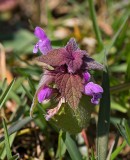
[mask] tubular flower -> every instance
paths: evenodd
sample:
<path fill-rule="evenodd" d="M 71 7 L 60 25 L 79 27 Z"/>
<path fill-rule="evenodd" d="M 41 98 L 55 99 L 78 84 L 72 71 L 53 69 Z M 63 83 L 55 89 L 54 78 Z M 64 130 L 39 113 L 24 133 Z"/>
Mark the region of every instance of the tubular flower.
<path fill-rule="evenodd" d="M 89 96 L 92 96 L 91 103 L 96 104 L 100 103 L 99 102 L 99 100 L 102 96 L 103 90 L 101 86 L 92 82 L 90 82 L 86 84 L 85 87 L 85 94 Z"/>
<path fill-rule="evenodd" d="M 85 72 L 84 74 L 83 72 L 83 77 L 86 83 L 87 82 L 90 80 L 91 74 L 90 76 L 89 72 Z"/>
<path fill-rule="evenodd" d="M 37 58 L 37 60 L 47 65 L 48 66 L 50 66 L 54 69 L 49 69 L 45 70 L 40 82 L 33 101 L 32 107 L 34 107 L 35 103 L 36 99 L 37 100 L 41 103 L 43 100 L 48 99 L 55 95 L 55 100 L 57 101 L 57 105 L 56 107 L 49 110 L 48 109 L 47 115 L 45 115 L 46 119 L 48 120 L 56 114 L 60 108 L 62 104 L 63 103 L 67 103 L 74 111 L 78 108 L 80 100 L 84 94 L 87 96 L 92 96 L 91 103 L 96 104 L 98 104 L 103 92 L 103 90 L 101 86 L 92 82 L 91 79 L 90 70 L 103 70 L 103 65 L 97 62 L 93 59 L 89 57 L 86 51 L 80 49 L 77 44 L 74 38 L 71 38 L 68 42 L 66 46 L 61 48 L 56 49 L 52 49 L 50 42 L 43 30 L 39 27 L 36 27 L 35 32 L 35 36 L 39 39 L 38 43 L 34 46 L 34 50 L 35 54 L 38 50 L 39 47 L 39 50 L 44 54 Z M 31 110 L 31 116 L 32 114 L 32 108 Z"/>
<path fill-rule="evenodd" d="M 84 74 L 83 72 L 83 76 L 85 81 L 85 88 L 84 93 L 89 96 L 92 96 L 91 103 L 95 104 L 95 105 L 99 103 L 99 99 L 102 98 L 103 88 L 101 86 L 90 81 L 91 75 L 90 76 L 89 72 L 85 72 Z"/>
<path fill-rule="evenodd" d="M 38 93 L 38 99 L 39 103 L 41 103 L 45 100 L 49 99 L 51 97 L 53 90 L 50 88 L 45 86 L 45 87 L 41 89 Z"/>
<path fill-rule="evenodd" d="M 49 40 L 44 31 L 44 30 L 39 27 L 36 27 L 34 33 L 35 36 L 39 39 L 35 46 L 34 45 L 33 53 L 37 53 L 39 48 L 39 50 L 40 50 L 42 54 L 46 54 L 52 49 L 50 40 Z"/>

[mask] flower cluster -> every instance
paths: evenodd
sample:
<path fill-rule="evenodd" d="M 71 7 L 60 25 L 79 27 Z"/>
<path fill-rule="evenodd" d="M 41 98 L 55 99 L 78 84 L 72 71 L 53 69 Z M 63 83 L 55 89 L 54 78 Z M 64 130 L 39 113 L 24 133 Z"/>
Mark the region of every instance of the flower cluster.
<path fill-rule="evenodd" d="M 71 38 L 68 42 L 66 46 L 61 48 L 55 49 L 52 48 L 51 43 L 49 39 L 45 33 L 44 30 L 39 27 L 36 27 L 34 32 L 35 36 L 39 39 L 35 46 L 34 45 L 33 53 L 37 53 L 39 48 L 42 54 L 39 58 L 38 56 L 38 61 L 45 63 L 53 69 L 47 69 L 45 70 L 40 82 L 37 90 L 35 96 L 41 104 L 44 100 L 49 99 L 52 97 L 56 97 L 58 104 L 55 108 L 48 110 L 46 117 L 47 121 L 48 120 L 57 113 L 63 103 L 68 103 L 69 105 L 72 109 L 76 109 L 78 106 L 81 98 L 83 94 L 84 94 L 91 97 L 91 103 L 95 104 L 95 105 L 99 103 L 99 100 L 102 96 L 103 90 L 101 86 L 92 82 L 92 78 L 90 74 L 90 70 L 102 70 L 103 66 L 99 63 L 97 62 L 93 59 L 89 57 L 86 51 L 80 49 L 77 44 L 74 38 Z"/>

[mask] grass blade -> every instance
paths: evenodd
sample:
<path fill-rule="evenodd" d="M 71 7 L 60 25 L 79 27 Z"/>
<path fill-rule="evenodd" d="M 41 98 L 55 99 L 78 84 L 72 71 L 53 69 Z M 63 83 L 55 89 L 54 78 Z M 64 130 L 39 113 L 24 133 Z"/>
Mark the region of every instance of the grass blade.
<path fill-rule="evenodd" d="M 4 118 L 2 118 L 2 121 L 4 129 L 5 141 L 5 145 L 6 149 L 7 159 L 9 160 L 13 158 L 12 155 L 10 147 L 9 138 L 8 132 L 7 129 L 6 123 Z"/>
<path fill-rule="evenodd" d="M 58 143 L 58 147 L 57 151 L 56 156 L 57 159 L 62 160 L 66 151 L 66 146 L 64 142 L 63 141 L 62 136 L 63 132 L 61 129 L 59 133 Z"/>
<path fill-rule="evenodd" d="M 99 114 L 97 130 L 97 152 L 98 160 L 106 160 L 107 155 L 108 143 L 108 138 L 110 122 L 110 94 L 109 87 L 110 89 L 109 84 L 109 78 L 107 64 L 106 59 L 105 62 L 106 69 L 103 73 L 103 81 L 102 86 L 104 90 L 100 104 Z"/>
<path fill-rule="evenodd" d="M 20 158 L 19 155 L 20 154 L 17 154 L 13 156 L 10 160 L 18 160 Z"/>
<path fill-rule="evenodd" d="M 106 46 L 106 54 L 107 56 L 109 52 L 112 47 L 116 41 L 120 33 L 123 29 L 127 21 L 129 16 L 128 15 L 127 13 L 125 16 L 124 14 L 124 20 L 122 24 L 114 36 L 110 42 L 108 46 Z M 121 18 L 122 18 L 122 17 L 121 16 Z"/>
<path fill-rule="evenodd" d="M 110 160 L 115 160 L 115 159 L 117 156 L 122 150 L 126 145 L 127 144 L 125 140 L 118 148 L 117 146 L 117 148 L 112 154 Z"/>
<path fill-rule="evenodd" d="M 1 109 L 3 105 L 6 100 L 8 95 L 12 88 L 15 82 L 15 78 L 10 84 L 2 95 L 0 99 L 0 109 Z"/>
<path fill-rule="evenodd" d="M 123 138 L 125 139 L 129 146 L 130 146 L 130 128 L 128 123 L 126 119 L 122 119 L 124 120 L 120 123 L 122 124 L 117 123 L 116 126 L 118 129 Z"/>
<path fill-rule="evenodd" d="M 130 147 L 130 127 L 127 121 L 125 119 L 124 122 L 125 131 L 126 131 L 127 142 L 129 145 Z"/>
<path fill-rule="evenodd" d="M 98 124 L 97 139 L 97 149 L 98 159 L 101 160 L 106 160 L 107 152 L 108 141 L 108 137 L 110 121 L 110 94 L 109 87 L 110 89 L 109 82 L 109 78 L 107 64 L 105 61 L 105 65 L 106 71 L 104 71 L 103 76 L 103 87 L 104 91 L 103 96 L 101 100 L 99 114 Z M 100 57 L 100 58 L 104 56 L 104 52 L 105 53 L 105 57 L 107 56 L 111 48 L 114 44 L 123 28 L 125 25 L 128 18 L 128 15 L 126 15 L 123 22 L 121 26 L 115 35 L 112 40 L 109 44 L 109 45 L 105 47 L 98 57 Z"/>
<path fill-rule="evenodd" d="M 113 95 L 113 93 L 123 92 L 121 91 L 129 90 L 130 88 L 130 82 L 122 84 L 121 84 L 114 86 L 113 85 L 110 89 L 110 91 Z"/>
<path fill-rule="evenodd" d="M 96 36 L 97 39 L 100 47 L 103 48 L 103 42 L 101 36 L 100 30 L 97 23 L 95 10 L 94 5 L 94 1 L 92 0 L 88 0 L 89 4 L 90 12 L 93 24 L 93 26 Z"/>
<path fill-rule="evenodd" d="M 8 133 L 9 135 L 13 134 L 13 133 L 18 131 L 19 130 L 33 119 L 31 117 L 27 117 L 23 119 L 16 122 L 17 123 L 12 124 L 10 128 L 8 129 Z M 0 140 L 0 142 L 5 138 L 3 137 L 1 137 Z"/>
<path fill-rule="evenodd" d="M 11 147 L 13 143 L 17 133 L 16 131 L 15 133 L 9 136 L 10 147 Z M 6 155 L 6 148 L 2 148 L 4 149 L 1 149 L 0 158 L 3 160 L 5 159 Z M 4 141 L 0 143 L 1 145 Z"/>
<path fill-rule="evenodd" d="M 65 142 L 67 150 L 68 151 L 70 156 L 72 160 L 82 160 L 82 158 L 81 154 L 78 149 L 75 142 L 71 137 L 69 133 L 65 133 L 67 134 L 63 134 L 63 141 Z"/>

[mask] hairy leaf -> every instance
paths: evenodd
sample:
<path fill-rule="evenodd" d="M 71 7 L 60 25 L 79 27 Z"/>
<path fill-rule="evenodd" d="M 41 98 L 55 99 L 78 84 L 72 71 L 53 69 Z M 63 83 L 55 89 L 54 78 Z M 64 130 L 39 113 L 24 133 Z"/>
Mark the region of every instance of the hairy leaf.
<path fill-rule="evenodd" d="M 67 52 L 66 57 L 66 65 L 67 63 L 69 73 L 75 73 L 79 68 L 80 70 L 81 64 L 82 66 L 83 61 L 82 59 L 84 54 L 86 54 L 86 51 L 83 51 L 79 49 L 77 44 L 74 38 L 71 38 L 67 44 L 66 47 L 65 46 Z"/>
<path fill-rule="evenodd" d="M 89 57 L 85 56 L 84 58 L 86 69 L 91 70 L 91 69 L 94 70 L 103 70 L 104 66 L 101 64 L 97 62 L 93 59 Z"/>
<path fill-rule="evenodd" d="M 66 48 L 66 50 L 70 53 L 76 51 L 78 48 L 78 46 L 74 38 L 71 38 L 67 44 L 65 48 Z"/>
<path fill-rule="evenodd" d="M 46 70 L 42 76 L 41 77 L 38 87 L 37 92 L 42 88 L 49 85 L 50 84 L 54 81 L 54 74 Z"/>
<path fill-rule="evenodd" d="M 74 52 L 73 51 L 72 56 L 70 55 L 69 54 L 66 60 L 66 63 L 68 67 L 68 71 L 71 73 L 75 73 L 79 68 L 80 70 L 81 64 L 82 66 L 83 60 L 82 59 L 83 55 L 81 50 L 78 50 Z"/>
<path fill-rule="evenodd" d="M 79 49 L 76 42 L 75 43 L 75 39 L 72 38 L 67 44 L 65 48 L 54 49 L 50 51 L 47 55 L 43 55 L 39 57 L 38 56 L 38 60 L 44 63 L 53 67 L 59 67 L 66 64 L 68 68 L 67 68 L 70 74 L 71 73 L 75 73 L 82 65 L 83 61 L 82 59 L 83 57 L 86 53 L 86 51 L 83 51 Z"/>
<path fill-rule="evenodd" d="M 82 95 L 81 92 L 83 92 L 83 81 L 79 75 L 67 74 L 69 73 L 63 74 L 59 73 L 56 75 L 55 82 L 57 84 L 57 88 L 58 87 L 62 97 L 66 98 L 65 99 L 72 108 L 75 109 L 78 107 L 79 102 Z"/>
<path fill-rule="evenodd" d="M 65 60 L 66 50 L 63 48 L 59 48 L 61 49 L 54 49 L 49 52 L 48 53 L 47 55 L 43 55 L 39 57 L 38 56 L 38 61 L 42 62 L 55 67 L 58 66 L 64 65 L 65 64 Z"/>

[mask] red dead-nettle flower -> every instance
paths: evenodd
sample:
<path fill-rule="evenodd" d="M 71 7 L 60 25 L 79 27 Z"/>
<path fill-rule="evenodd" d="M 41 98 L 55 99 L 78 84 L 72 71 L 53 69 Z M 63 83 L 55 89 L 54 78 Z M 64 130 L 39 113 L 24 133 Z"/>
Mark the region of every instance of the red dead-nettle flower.
<path fill-rule="evenodd" d="M 42 54 L 47 54 L 49 50 L 50 51 L 52 49 L 50 40 L 48 38 L 44 31 L 44 30 L 39 27 L 36 27 L 34 33 L 35 36 L 39 39 L 37 43 L 36 44 L 33 49 L 33 53 L 37 53 L 39 48 L 39 50 L 40 50 Z"/>
<path fill-rule="evenodd" d="M 74 38 L 71 38 L 68 42 L 66 46 L 61 48 L 56 49 L 52 49 L 50 41 L 43 30 L 39 27 L 36 27 L 34 32 L 36 37 L 40 39 L 39 40 L 37 44 L 35 45 L 34 50 L 35 54 L 37 52 L 39 48 L 43 55 L 39 57 L 38 56 L 38 61 L 42 62 L 52 67 L 54 69 L 49 70 L 49 69 L 45 71 L 42 77 L 37 91 L 35 95 L 35 100 L 37 98 L 40 103 L 46 99 L 48 99 L 55 96 L 57 98 L 58 104 L 55 108 L 51 109 L 47 112 L 46 119 L 48 120 L 57 113 L 63 103 L 68 103 L 71 108 L 75 110 L 78 106 L 81 98 L 84 93 L 87 96 L 92 96 L 91 103 L 95 104 L 99 104 L 99 100 L 102 96 L 103 90 L 101 86 L 92 82 L 90 73 L 88 72 L 91 70 L 102 70 L 104 66 L 100 64 L 93 59 L 89 57 L 86 51 L 80 49 L 77 44 Z"/>

